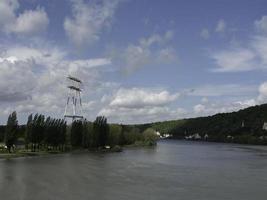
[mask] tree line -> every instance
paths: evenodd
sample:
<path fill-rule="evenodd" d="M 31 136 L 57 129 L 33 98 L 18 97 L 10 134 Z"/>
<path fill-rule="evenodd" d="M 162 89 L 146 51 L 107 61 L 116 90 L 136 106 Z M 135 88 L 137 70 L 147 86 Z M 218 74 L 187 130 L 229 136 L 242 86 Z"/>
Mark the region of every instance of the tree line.
<path fill-rule="evenodd" d="M 27 121 L 27 124 L 22 126 L 18 125 L 17 115 L 15 111 L 8 116 L 7 124 L 4 128 L 5 132 L 3 138 L 8 151 L 11 152 L 14 146 L 18 144 L 19 140 L 25 147 L 25 149 L 32 151 L 47 151 L 51 150 L 64 151 L 68 148 L 86 148 L 90 149 L 103 148 L 108 146 L 111 148 L 118 146 L 129 145 L 155 145 L 157 137 L 154 130 L 150 128 L 141 131 L 140 129 L 135 126 L 115 124 L 108 124 L 107 119 L 103 116 L 99 116 L 92 122 L 85 120 L 75 120 L 69 125 L 62 119 L 47 117 L 41 114 L 30 114 Z"/>
<path fill-rule="evenodd" d="M 221 113 L 211 116 L 194 118 L 178 120 L 159 122 L 147 124 L 139 125 L 147 128 L 150 127 L 158 131 L 163 134 L 168 133 L 172 135 L 176 139 L 183 139 L 187 136 L 195 134 L 199 134 L 203 140 L 218 142 L 229 142 L 251 144 L 267 144 L 267 131 L 263 127 L 264 123 L 267 122 L 267 104 L 263 104 L 244 109 L 236 112 L 228 113 Z"/>

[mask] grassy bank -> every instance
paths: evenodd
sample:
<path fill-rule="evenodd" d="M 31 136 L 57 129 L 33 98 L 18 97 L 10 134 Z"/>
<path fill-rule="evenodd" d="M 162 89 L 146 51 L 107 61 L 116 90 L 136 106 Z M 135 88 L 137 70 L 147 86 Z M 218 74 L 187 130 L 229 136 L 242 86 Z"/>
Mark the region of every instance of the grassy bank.
<path fill-rule="evenodd" d="M 57 150 L 43 150 L 32 152 L 34 151 L 24 149 L 20 149 L 10 153 L 9 154 L 7 150 L 1 150 L 0 153 L 0 159 L 8 159 L 24 157 L 30 157 L 45 156 L 58 154 L 71 153 L 84 153 L 88 152 L 95 153 L 105 153 L 122 152 L 124 148 L 125 149 L 130 148 L 135 148 L 152 147 L 156 146 L 156 142 L 148 142 L 138 141 L 133 144 L 126 145 L 122 146 L 117 145 L 111 148 L 91 148 L 87 149 L 81 148 L 67 148 L 67 149 L 63 151 Z"/>
<path fill-rule="evenodd" d="M 19 150 L 11 153 L 5 152 L 0 152 L 0 159 L 8 159 L 22 157 L 27 157 L 42 156 L 54 154 L 66 153 L 65 152 L 59 151 L 42 151 L 34 152 L 23 150 Z"/>

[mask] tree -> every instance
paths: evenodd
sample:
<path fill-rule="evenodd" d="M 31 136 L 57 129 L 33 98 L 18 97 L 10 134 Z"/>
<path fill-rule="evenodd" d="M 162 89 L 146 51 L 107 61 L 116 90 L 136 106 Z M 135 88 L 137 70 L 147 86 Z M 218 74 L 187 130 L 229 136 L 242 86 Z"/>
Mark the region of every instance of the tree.
<path fill-rule="evenodd" d="M 112 147 L 113 147 L 120 144 L 120 140 L 122 132 L 122 127 L 119 125 L 115 124 L 111 124 L 109 127 L 109 131 L 108 144 Z"/>
<path fill-rule="evenodd" d="M 98 116 L 94 122 L 93 125 L 94 134 L 96 134 L 97 138 L 96 147 L 100 146 L 103 147 L 107 144 L 108 137 L 109 131 L 109 125 L 107 123 L 107 119 L 103 116 Z"/>
<path fill-rule="evenodd" d="M 25 144 L 27 150 L 28 148 L 29 142 L 31 141 L 32 131 L 32 123 L 33 117 L 32 119 L 32 114 L 30 114 L 28 118 L 27 124 L 26 127 L 25 140 Z"/>
<path fill-rule="evenodd" d="M 66 142 L 66 136 L 67 122 L 63 120 L 61 120 L 59 130 L 60 128 L 59 132 L 60 131 L 59 139 L 59 143 L 61 146 L 63 151 L 64 146 Z"/>
<path fill-rule="evenodd" d="M 76 121 L 73 121 L 71 128 L 71 145 L 74 147 L 81 147 L 82 145 L 83 129 L 83 125 L 82 121 L 78 120 L 74 120 Z"/>
<path fill-rule="evenodd" d="M 15 143 L 17 138 L 18 128 L 18 126 L 17 115 L 15 111 L 13 113 L 9 115 L 6 128 L 5 135 L 5 143 L 7 147 L 9 154 L 11 151 L 11 146 L 12 148 Z"/>
<path fill-rule="evenodd" d="M 144 142 L 149 145 L 155 145 L 156 143 L 156 139 L 157 141 L 158 137 L 154 129 L 150 128 L 147 129 L 143 132 Z"/>
<path fill-rule="evenodd" d="M 142 140 L 142 136 L 139 129 L 135 127 L 131 127 L 130 130 L 126 131 L 125 131 L 124 135 L 125 139 L 125 144 L 133 144 L 137 141 L 141 141 Z"/>
<path fill-rule="evenodd" d="M 82 146 L 85 148 L 93 147 L 93 124 L 85 119 L 83 122 L 83 126 L 82 139 Z"/>

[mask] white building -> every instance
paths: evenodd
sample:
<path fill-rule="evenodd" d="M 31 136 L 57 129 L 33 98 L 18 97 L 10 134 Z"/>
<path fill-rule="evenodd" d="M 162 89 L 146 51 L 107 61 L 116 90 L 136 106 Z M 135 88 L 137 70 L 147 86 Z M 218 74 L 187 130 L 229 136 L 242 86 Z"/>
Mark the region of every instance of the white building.
<path fill-rule="evenodd" d="M 267 130 L 267 122 L 264 122 L 262 129 L 265 130 Z"/>

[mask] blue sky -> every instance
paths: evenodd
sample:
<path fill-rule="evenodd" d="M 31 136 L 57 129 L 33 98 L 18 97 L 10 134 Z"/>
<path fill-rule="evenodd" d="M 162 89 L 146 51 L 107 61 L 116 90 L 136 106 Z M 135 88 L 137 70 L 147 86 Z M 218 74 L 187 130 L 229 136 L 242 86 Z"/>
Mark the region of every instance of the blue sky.
<path fill-rule="evenodd" d="M 83 111 L 86 118 L 92 120 L 98 115 L 105 115 L 110 122 L 127 123 L 137 123 L 211 115 L 220 112 L 229 112 L 267 102 L 267 2 L 263 0 L 205 0 L 201 1 L 131 0 L 97 0 L 69 0 L 63 1 L 41 0 L 1 0 L 0 5 L 0 124 L 5 123 L 9 113 L 14 110 L 18 111 L 19 122 L 24 123 L 30 113 L 42 113 L 56 117 L 63 117 L 67 93 L 65 77 L 69 74 L 83 79 Z"/>

